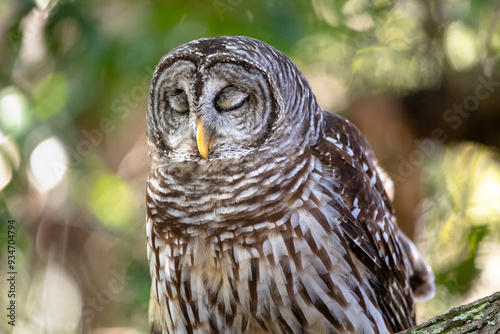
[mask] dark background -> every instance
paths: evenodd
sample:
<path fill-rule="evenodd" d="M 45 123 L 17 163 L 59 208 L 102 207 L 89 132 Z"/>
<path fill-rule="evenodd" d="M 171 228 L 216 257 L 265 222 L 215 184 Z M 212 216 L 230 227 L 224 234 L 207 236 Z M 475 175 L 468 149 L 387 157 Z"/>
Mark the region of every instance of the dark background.
<path fill-rule="evenodd" d="M 364 133 L 397 186 L 395 206 L 401 227 L 416 241 L 437 276 L 437 296 L 417 309 L 420 321 L 500 289 L 500 168 L 498 150 L 500 146 L 500 29 L 498 1 L 426 0 L 387 1 L 287 0 L 261 1 L 228 0 L 206 1 L 137 1 L 1 0 L 0 9 L 0 263 L 3 273 L 7 272 L 8 219 L 16 219 L 16 327 L 9 326 L 4 315 L 0 325 L 1 332 L 14 333 L 146 333 L 150 281 L 146 259 L 144 192 L 148 169 L 144 122 L 149 80 L 160 57 L 176 46 L 197 38 L 224 35 L 246 35 L 265 41 L 287 54 L 307 76 L 322 107 L 352 120 Z M 10 302 L 7 285 L 2 278 L 0 297 L 2 308 Z"/>

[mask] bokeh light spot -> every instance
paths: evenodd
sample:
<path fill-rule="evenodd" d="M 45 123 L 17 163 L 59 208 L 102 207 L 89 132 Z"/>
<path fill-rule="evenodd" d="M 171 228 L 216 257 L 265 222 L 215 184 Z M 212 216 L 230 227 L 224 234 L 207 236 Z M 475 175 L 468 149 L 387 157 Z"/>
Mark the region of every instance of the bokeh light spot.
<path fill-rule="evenodd" d="M 0 154 L 0 191 L 11 181 L 12 177 L 12 170 L 10 165 L 3 156 L 3 155 Z"/>
<path fill-rule="evenodd" d="M 33 151 L 30 157 L 30 169 L 37 188 L 42 192 L 48 191 L 56 186 L 63 178 L 67 171 L 67 155 L 63 145 L 57 137 L 50 137 L 39 144 Z"/>
<path fill-rule="evenodd" d="M 81 314 L 82 302 L 80 290 L 73 277 L 60 265 L 54 261 L 50 261 L 44 271 L 37 274 L 32 282 L 28 297 L 28 314 L 32 321 L 40 328 L 44 328 L 46 332 L 57 333 L 62 333 L 63 330 L 74 329 L 78 326 Z"/>
<path fill-rule="evenodd" d="M 132 191 L 126 183 L 122 179 L 115 175 L 111 174 L 103 174 L 97 178 L 92 190 L 90 200 L 90 206 L 94 214 L 106 225 L 111 227 L 118 228 L 130 219 L 131 215 L 135 212 L 136 203 Z"/>
<path fill-rule="evenodd" d="M 467 26 L 460 22 L 454 22 L 447 28 L 445 45 L 446 49 L 446 56 L 450 64 L 458 71 L 463 71 L 468 69 L 473 66 L 479 61 L 478 48 L 476 41 L 477 37 Z"/>
<path fill-rule="evenodd" d="M 9 86 L 0 91 L 0 123 L 5 132 L 17 134 L 23 131 L 29 123 L 28 111 L 29 105 L 27 99 L 16 87 Z"/>

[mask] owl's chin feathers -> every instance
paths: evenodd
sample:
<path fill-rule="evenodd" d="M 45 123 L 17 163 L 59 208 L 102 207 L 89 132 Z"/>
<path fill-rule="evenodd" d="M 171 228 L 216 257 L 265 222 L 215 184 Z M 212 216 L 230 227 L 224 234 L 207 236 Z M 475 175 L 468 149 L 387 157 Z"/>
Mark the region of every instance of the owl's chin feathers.
<path fill-rule="evenodd" d="M 245 146 L 219 141 L 214 137 L 185 144 L 177 148 L 163 151 L 157 149 L 149 151 L 155 153 L 150 153 L 153 169 L 158 168 L 182 174 L 191 174 L 196 172 L 221 174 L 227 169 L 234 172 L 254 171 L 256 165 L 260 165 L 266 161 L 295 156 L 299 155 L 305 150 L 299 146 L 293 147 L 287 144 L 287 149 L 273 145 L 271 150 L 268 143 L 261 145 Z"/>
<path fill-rule="evenodd" d="M 221 175 L 229 175 L 226 173 L 245 173 L 255 170 L 255 164 L 265 159 L 260 155 L 255 155 L 252 150 L 248 150 L 243 155 L 241 151 L 235 152 L 226 152 L 224 155 L 218 154 L 220 152 L 210 152 L 209 158 L 203 158 L 198 154 L 195 153 L 188 156 L 184 154 L 179 156 L 172 155 L 156 167 L 179 176 L 185 175 L 189 175 L 191 180 L 195 179 L 199 177 L 207 180 L 207 177 Z"/>

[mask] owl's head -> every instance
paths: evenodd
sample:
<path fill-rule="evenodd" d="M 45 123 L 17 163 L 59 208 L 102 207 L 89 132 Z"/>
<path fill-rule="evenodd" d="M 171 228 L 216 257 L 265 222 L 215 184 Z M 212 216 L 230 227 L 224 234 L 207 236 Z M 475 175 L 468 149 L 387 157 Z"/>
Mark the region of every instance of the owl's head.
<path fill-rule="evenodd" d="M 251 159 L 257 157 L 293 154 L 314 141 L 319 130 L 321 114 L 309 85 L 294 63 L 282 53 L 262 42 L 248 37 L 218 37 L 198 40 L 179 46 L 162 58 L 155 71 L 150 90 L 147 117 L 147 129 L 150 151 L 154 159 L 167 162 L 194 161 L 205 162 L 235 158 Z"/>

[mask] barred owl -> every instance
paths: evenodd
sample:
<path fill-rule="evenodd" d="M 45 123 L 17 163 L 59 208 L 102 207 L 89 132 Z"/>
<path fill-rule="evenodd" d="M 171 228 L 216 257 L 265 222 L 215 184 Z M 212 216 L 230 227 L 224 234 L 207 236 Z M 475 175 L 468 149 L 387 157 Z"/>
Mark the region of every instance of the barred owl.
<path fill-rule="evenodd" d="M 152 282 L 150 306 L 150 333 L 391 333 L 410 327 L 415 323 L 414 299 L 428 297 L 433 291 L 433 274 L 414 245 L 397 227 L 390 197 L 391 181 L 378 166 L 374 153 L 358 129 L 347 120 L 321 109 L 307 81 L 293 62 L 282 53 L 261 41 L 246 37 L 219 37 L 196 40 L 178 47 L 162 58 L 154 73 L 150 90 L 147 114 L 148 147 L 152 165 L 147 184 L 147 249 Z"/>

